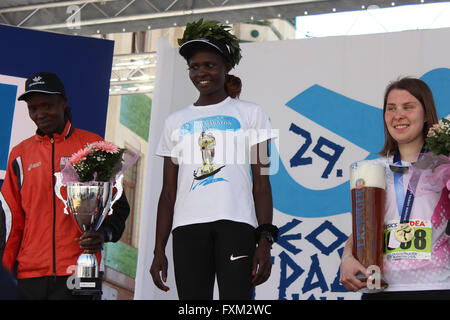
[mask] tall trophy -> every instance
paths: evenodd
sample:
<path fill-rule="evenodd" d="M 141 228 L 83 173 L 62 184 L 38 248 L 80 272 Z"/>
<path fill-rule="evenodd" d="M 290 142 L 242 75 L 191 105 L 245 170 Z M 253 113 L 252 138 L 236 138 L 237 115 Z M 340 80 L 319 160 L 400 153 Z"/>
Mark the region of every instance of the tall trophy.
<path fill-rule="evenodd" d="M 62 173 L 55 173 L 56 179 L 56 183 L 55 188 L 57 197 L 65 204 L 64 210 L 66 214 L 70 214 L 74 219 L 81 233 L 88 231 L 97 231 L 100 227 L 108 214 L 112 214 L 112 206 L 121 196 L 123 192 L 122 182 L 123 174 L 119 175 L 114 182 L 99 182 L 97 181 L 89 183 L 69 182 L 65 185 L 67 190 L 67 199 L 64 199 L 60 190 L 63 185 L 62 181 Z M 87 253 L 83 253 L 78 257 L 75 275 L 75 284 L 74 288 L 75 294 L 89 294 L 96 290 L 100 290 L 102 280 L 99 276 L 98 263 L 95 254 Z M 113 194 L 114 188 L 118 190 Z"/>
<path fill-rule="evenodd" d="M 383 291 L 388 286 L 383 276 L 384 229 L 385 199 L 385 166 L 381 164 L 371 161 L 363 160 L 352 164 L 350 168 L 350 180 L 352 211 L 353 251 L 353 256 L 363 265 L 367 268 L 371 275 L 368 280 L 365 275 L 359 274 L 357 276 L 361 281 L 366 282 L 367 286 L 360 291 L 366 293 L 371 293 Z"/>
<path fill-rule="evenodd" d="M 123 178 L 122 172 L 136 161 L 139 154 L 125 164 L 122 157 L 125 150 L 110 142 L 99 141 L 90 143 L 75 153 L 68 159 L 63 158 L 61 162 L 62 171 L 55 173 L 56 180 L 55 189 L 56 196 L 65 204 L 64 212 L 72 216 L 81 233 L 88 231 L 97 231 L 108 214 L 112 214 L 112 206 L 121 196 L 123 192 L 122 182 Z M 67 283 L 73 294 L 96 294 L 101 293 L 102 280 L 99 276 L 98 263 L 95 255 L 85 252 L 78 257 L 75 275 L 75 285 L 70 284 L 71 278 L 70 276 Z M 61 189 L 65 185 L 67 192 L 67 200 L 62 196 Z"/>

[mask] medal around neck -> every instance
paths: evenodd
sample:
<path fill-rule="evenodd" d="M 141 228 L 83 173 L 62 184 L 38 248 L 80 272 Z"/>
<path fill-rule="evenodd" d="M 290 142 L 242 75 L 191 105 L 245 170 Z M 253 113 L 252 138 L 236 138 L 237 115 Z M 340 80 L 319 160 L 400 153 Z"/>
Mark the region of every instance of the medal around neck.
<path fill-rule="evenodd" d="M 410 241 L 414 238 L 414 228 L 412 227 L 411 226 L 409 222 L 404 222 L 406 223 L 401 223 L 396 227 L 394 231 L 395 237 L 398 241 L 402 243 L 406 243 Z"/>

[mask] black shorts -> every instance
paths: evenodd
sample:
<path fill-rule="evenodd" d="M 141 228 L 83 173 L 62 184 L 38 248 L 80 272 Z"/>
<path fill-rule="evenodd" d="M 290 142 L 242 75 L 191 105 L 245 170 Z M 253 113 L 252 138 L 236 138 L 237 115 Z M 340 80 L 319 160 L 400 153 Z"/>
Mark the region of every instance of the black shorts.
<path fill-rule="evenodd" d="M 181 300 L 190 300 L 197 299 L 212 300 L 216 275 L 219 292 L 219 298 L 223 300 L 238 299 L 249 300 L 253 298 L 254 288 L 251 282 L 252 262 L 256 246 L 254 227 L 248 224 L 226 220 L 180 226 L 173 230 L 173 247 L 174 269 L 178 295 Z"/>

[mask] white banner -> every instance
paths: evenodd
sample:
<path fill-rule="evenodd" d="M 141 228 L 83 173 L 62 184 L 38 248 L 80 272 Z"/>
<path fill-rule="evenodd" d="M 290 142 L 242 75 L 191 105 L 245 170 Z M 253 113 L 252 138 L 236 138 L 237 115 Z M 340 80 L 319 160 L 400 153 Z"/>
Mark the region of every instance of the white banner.
<path fill-rule="evenodd" d="M 344 244 L 351 231 L 349 176 L 349 166 L 354 161 L 376 157 L 384 142 L 382 108 L 384 90 L 389 82 L 403 76 L 417 77 L 427 82 L 433 91 L 440 118 L 450 113 L 450 43 L 444 39 L 450 39 L 450 29 L 442 29 L 357 36 L 242 44 L 242 61 L 232 73 L 238 76 L 244 81 L 241 99 L 261 104 L 271 119 L 273 128 L 278 129 L 281 134 L 272 149 L 272 154 L 280 159 L 276 173 L 271 176 L 274 207 L 274 222 L 280 229 L 280 239 L 272 249 L 273 264 L 272 275 L 266 283 L 256 288 L 255 299 L 323 299 L 359 299 L 360 294 L 346 291 L 339 283 L 339 264 Z M 173 270 L 170 239 L 166 252 L 169 261 L 168 294 L 156 289 L 148 272 L 153 256 L 157 204 L 162 182 L 162 160 L 153 155 L 166 115 L 195 101 L 197 94 L 189 79 L 185 61 L 162 39 L 158 45 L 158 63 L 150 129 L 147 177 L 140 233 L 139 253 L 135 292 L 135 299 L 177 299 Z"/>

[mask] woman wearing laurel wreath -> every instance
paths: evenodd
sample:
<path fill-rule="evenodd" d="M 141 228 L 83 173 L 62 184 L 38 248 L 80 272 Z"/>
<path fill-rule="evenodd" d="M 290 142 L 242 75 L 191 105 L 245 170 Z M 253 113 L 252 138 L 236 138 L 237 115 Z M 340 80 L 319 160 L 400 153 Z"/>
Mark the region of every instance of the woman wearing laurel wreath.
<path fill-rule="evenodd" d="M 438 121 L 433 97 L 430 89 L 423 80 L 412 78 L 403 78 L 391 83 L 386 89 L 383 108 L 385 135 L 385 145 L 380 153 L 383 157 L 372 161 L 383 164 L 386 168 L 385 234 L 383 266 L 383 276 L 389 286 L 382 292 L 363 294 L 362 299 L 450 299 L 450 233 L 448 229 L 450 214 L 450 204 L 448 182 L 433 174 L 433 169 L 424 170 L 416 168 L 427 158 L 436 158 L 428 150 L 435 152 L 429 141 L 430 133 L 435 128 Z M 347 242 L 342 256 L 340 281 L 349 290 L 357 291 L 365 287 L 366 283 L 360 281 L 356 275 L 361 273 L 368 277 L 370 276 L 365 267 L 352 256 L 353 234 Z M 423 191 L 431 186 L 435 187 L 439 181 L 439 188 Z M 448 148 L 445 157 L 448 166 Z M 447 170 L 447 181 L 450 170 Z"/>
<path fill-rule="evenodd" d="M 175 277 L 179 299 L 212 299 L 216 274 L 220 299 L 251 299 L 255 286 L 267 281 L 271 270 L 270 247 L 277 237 L 278 229 L 271 224 L 273 208 L 269 177 L 263 173 L 268 167 L 268 143 L 272 137 L 270 121 L 259 105 L 237 99 L 241 90 L 241 80 L 227 73 L 241 60 L 238 39 L 228 31 L 228 26 L 220 25 L 217 21 L 199 21 L 188 24 L 180 43 L 179 53 L 187 60 L 190 79 L 200 94 L 197 101 L 167 118 L 156 154 L 164 157 L 163 186 L 158 206 L 154 257 L 150 272 L 156 286 L 163 291 L 170 290 L 166 285 L 168 264 L 165 252 L 165 247 L 171 230 L 173 235 L 173 250 Z M 214 161 L 221 168 L 200 176 L 194 174 L 205 164 L 198 144 L 199 138 L 206 131 L 214 136 Z M 223 160 L 234 159 L 233 152 L 240 156 L 235 140 L 242 138 L 249 129 L 254 133 L 247 141 L 259 156 L 255 161 L 243 163 Z M 173 132 L 179 132 L 175 142 Z"/>

